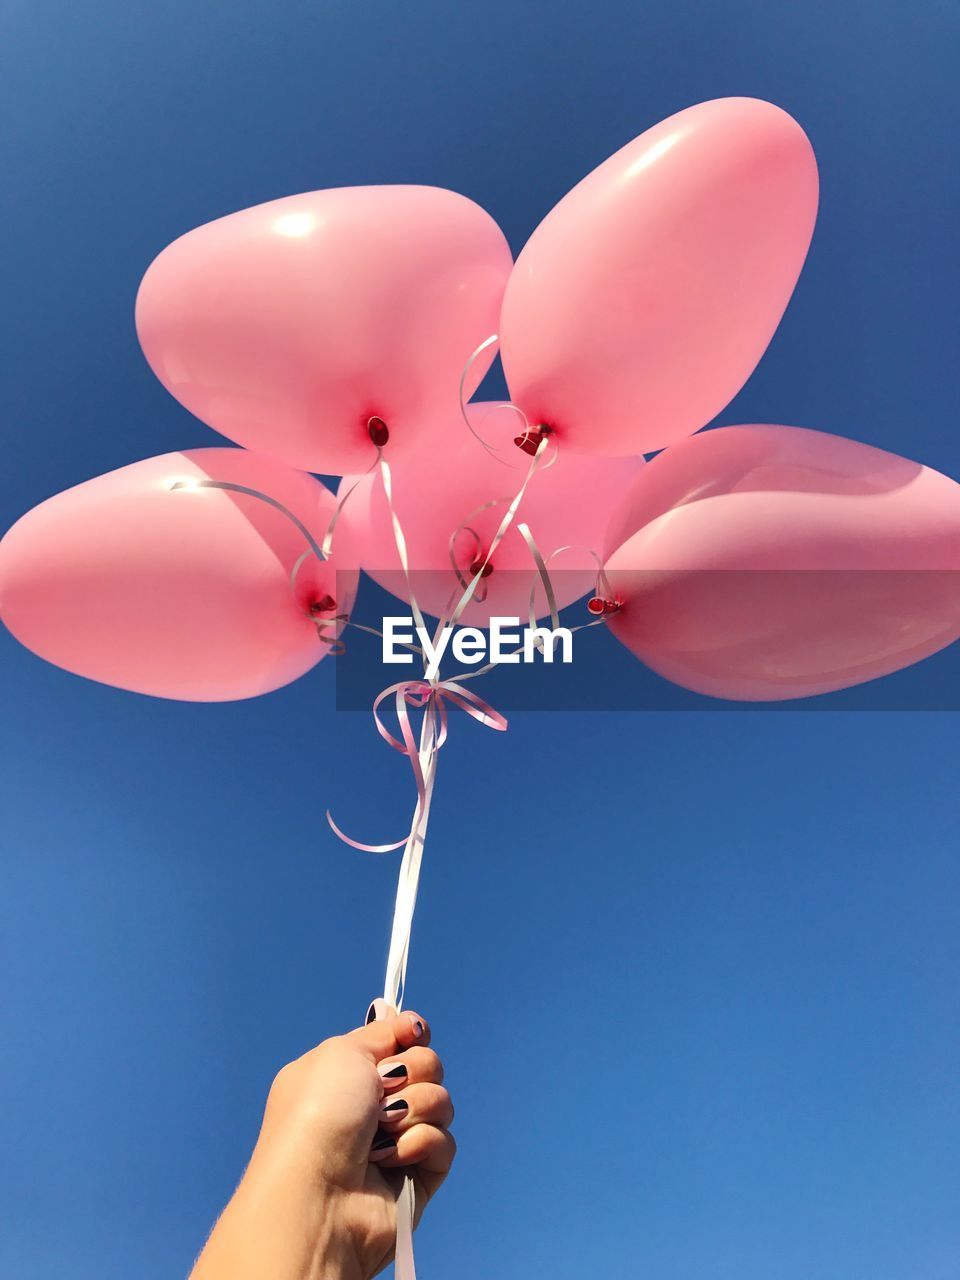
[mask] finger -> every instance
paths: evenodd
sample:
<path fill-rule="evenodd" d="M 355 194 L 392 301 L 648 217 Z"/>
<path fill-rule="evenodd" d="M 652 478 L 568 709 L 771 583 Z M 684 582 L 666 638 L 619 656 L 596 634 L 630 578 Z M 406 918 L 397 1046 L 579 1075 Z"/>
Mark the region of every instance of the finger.
<path fill-rule="evenodd" d="M 376 998 L 370 1004 L 364 1019 L 364 1026 L 373 1021 L 380 1021 L 384 1020 L 397 1012 L 396 1008 L 388 1003 L 384 998 Z"/>
<path fill-rule="evenodd" d="M 380 1103 L 378 1120 L 385 1132 L 395 1134 L 409 1130 L 421 1123 L 440 1128 L 448 1128 L 454 1117 L 454 1107 L 448 1091 L 440 1085 L 429 1083 L 422 1083 L 409 1086 L 398 1093 L 390 1095 Z"/>
<path fill-rule="evenodd" d="M 383 1168 L 394 1168 L 415 1165 L 419 1172 L 426 1174 L 431 1182 L 446 1175 L 450 1168 L 456 1153 L 456 1144 L 452 1135 L 444 1129 L 424 1124 L 420 1124 L 397 1135 L 378 1134 L 374 1142 L 370 1158 Z"/>
<path fill-rule="evenodd" d="M 389 1056 L 394 1056 L 415 1045 L 427 1045 L 430 1039 L 430 1030 L 426 1020 L 414 1012 L 392 1013 L 385 1018 L 373 1021 L 347 1034 L 344 1039 L 375 1063 Z"/>
<path fill-rule="evenodd" d="M 414 1083 L 425 1083 L 442 1084 L 444 1072 L 440 1058 L 433 1049 L 417 1046 L 398 1055 L 385 1059 L 377 1064 L 377 1070 L 381 1078 L 385 1092 L 393 1092 Z"/>

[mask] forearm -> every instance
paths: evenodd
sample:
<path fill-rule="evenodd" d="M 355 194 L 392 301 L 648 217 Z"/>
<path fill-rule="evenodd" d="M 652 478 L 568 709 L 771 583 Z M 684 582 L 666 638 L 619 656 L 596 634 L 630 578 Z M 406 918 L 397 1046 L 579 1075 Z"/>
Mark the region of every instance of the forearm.
<path fill-rule="evenodd" d="M 317 1187 L 313 1179 L 287 1170 L 283 1172 L 264 1168 L 254 1161 L 222 1214 L 192 1272 L 189 1280 L 362 1280 L 355 1250 L 333 1230 L 338 1217 L 334 1191 Z"/>

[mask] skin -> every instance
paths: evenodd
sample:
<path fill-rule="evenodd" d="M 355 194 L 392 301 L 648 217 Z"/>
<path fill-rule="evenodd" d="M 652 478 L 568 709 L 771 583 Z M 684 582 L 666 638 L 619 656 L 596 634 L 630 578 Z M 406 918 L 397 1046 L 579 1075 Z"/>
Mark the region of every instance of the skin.
<path fill-rule="evenodd" d="M 430 1028 L 418 1013 L 390 1014 L 346 1035 L 331 1038 L 280 1070 L 270 1090 L 258 1141 L 239 1186 L 221 1216 L 189 1280 L 367 1280 L 392 1260 L 396 1228 L 395 1199 L 403 1171 L 414 1174 L 418 1217 L 449 1172 L 456 1146 L 448 1130 L 454 1113 L 439 1057 L 429 1046 Z M 397 1066 L 406 1066 L 406 1078 L 383 1078 Z M 389 1135 L 396 1145 L 374 1151 L 373 1146 Z M 408 1107 L 384 1114 L 383 1106 L 404 1101 Z"/>

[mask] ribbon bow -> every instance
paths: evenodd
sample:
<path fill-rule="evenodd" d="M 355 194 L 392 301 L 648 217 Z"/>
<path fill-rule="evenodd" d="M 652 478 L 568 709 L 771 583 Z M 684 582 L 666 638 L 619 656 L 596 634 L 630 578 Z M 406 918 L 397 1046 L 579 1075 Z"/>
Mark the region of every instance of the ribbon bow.
<path fill-rule="evenodd" d="M 473 691 L 454 680 L 416 678 L 387 686 L 375 699 L 372 710 L 378 732 L 385 742 L 410 760 L 417 791 L 417 805 L 410 831 L 401 839 L 391 843 L 374 845 L 356 841 L 340 830 L 328 810 L 326 819 L 338 837 L 353 848 L 366 852 L 385 853 L 401 848 L 418 839 L 422 841 L 425 824 L 417 819 L 428 810 L 435 775 L 436 754 L 446 741 L 448 734 L 448 702 L 460 708 L 480 724 L 504 732 L 508 726 L 507 719 Z M 399 737 L 386 726 L 380 709 L 392 696 L 399 730 Z M 418 746 L 410 716 L 410 707 L 424 711 Z"/>

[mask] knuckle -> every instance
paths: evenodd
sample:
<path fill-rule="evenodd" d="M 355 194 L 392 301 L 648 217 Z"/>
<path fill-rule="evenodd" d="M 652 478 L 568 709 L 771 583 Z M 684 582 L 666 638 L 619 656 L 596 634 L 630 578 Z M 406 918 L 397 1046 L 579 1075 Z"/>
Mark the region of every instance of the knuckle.
<path fill-rule="evenodd" d="M 430 1086 L 423 1083 L 416 1083 L 404 1090 L 402 1096 L 407 1100 L 410 1110 L 410 1120 L 414 1122 L 419 1121 L 430 1108 L 430 1095 L 429 1090 Z"/>
<path fill-rule="evenodd" d="M 444 1127 L 453 1121 L 454 1110 L 453 1103 L 447 1090 L 441 1086 L 432 1084 L 422 1084 L 418 1086 L 412 1086 L 408 1095 L 411 1127 L 421 1124 L 431 1127 Z"/>
<path fill-rule="evenodd" d="M 445 1115 L 452 1110 L 452 1102 L 448 1090 L 442 1086 L 434 1084 L 431 1088 L 431 1109 L 435 1114 Z"/>
<path fill-rule="evenodd" d="M 424 1078 L 433 1083 L 440 1085 L 444 1078 L 444 1071 L 442 1062 L 438 1054 L 433 1049 L 425 1049 L 423 1063 Z"/>
<path fill-rule="evenodd" d="M 290 1062 L 281 1067 L 274 1077 L 269 1091 L 271 1097 L 288 1095 L 297 1087 L 299 1074 L 296 1062 Z"/>
<path fill-rule="evenodd" d="M 289 1114 L 302 1108 L 305 1100 L 309 1095 L 305 1066 L 302 1058 L 283 1065 L 274 1077 L 269 1090 L 266 1103 L 266 1115 L 276 1117 Z"/>
<path fill-rule="evenodd" d="M 421 1123 L 415 1123 L 400 1133 L 397 1140 L 397 1154 L 402 1160 L 415 1161 L 421 1159 L 426 1148 L 426 1136 L 431 1132 L 428 1125 Z"/>
<path fill-rule="evenodd" d="M 431 1083 L 424 1083 L 420 1088 L 418 1100 L 420 1104 L 418 1109 L 424 1117 L 432 1121 L 445 1111 L 449 1096 L 446 1090 L 442 1086 Z"/>

